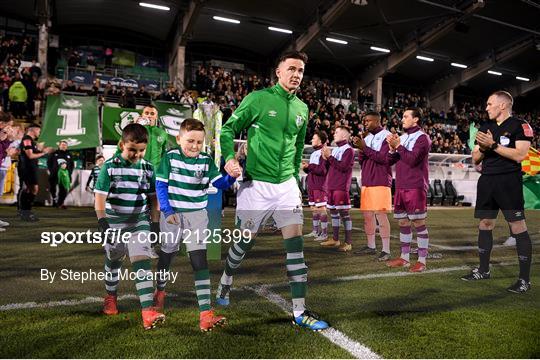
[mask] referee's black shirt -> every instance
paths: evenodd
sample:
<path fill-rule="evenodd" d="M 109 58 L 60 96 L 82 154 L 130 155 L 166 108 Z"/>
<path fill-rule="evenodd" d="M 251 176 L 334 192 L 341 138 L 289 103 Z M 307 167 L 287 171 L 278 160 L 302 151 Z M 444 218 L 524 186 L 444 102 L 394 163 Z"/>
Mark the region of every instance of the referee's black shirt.
<path fill-rule="evenodd" d="M 515 148 L 516 141 L 528 141 L 532 142 L 533 136 L 533 131 L 531 126 L 525 121 L 512 116 L 503 121 L 499 126 L 495 120 L 491 120 L 482 125 L 479 130 L 485 133 L 489 130 L 492 134 L 494 140 L 501 146 L 511 148 Z M 508 173 L 515 172 L 521 173 L 521 163 L 515 161 L 500 155 L 494 151 L 489 150 L 484 153 L 484 158 L 482 164 L 482 174 L 489 175 Z"/>
<path fill-rule="evenodd" d="M 19 168 L 25 170 L 32 170 L 37 171 L 38 165 L 38 159 L 31 159 L 26 155 L 25 150 L 31 149 L 33 153 L 40 153 L 33 138 L 28 135 L 24 135 L 21 141 L 20 148 L 21 151 L 19 157 Z"/>

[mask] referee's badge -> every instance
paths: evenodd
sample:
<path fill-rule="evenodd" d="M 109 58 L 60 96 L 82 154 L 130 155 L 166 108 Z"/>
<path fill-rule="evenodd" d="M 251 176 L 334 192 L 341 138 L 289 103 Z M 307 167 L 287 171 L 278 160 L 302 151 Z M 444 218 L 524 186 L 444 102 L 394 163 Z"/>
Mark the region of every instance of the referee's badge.
<path fill-rule="evenodd" d="M 505 136 L 501 136 L 499 140 L 499 141 L 502 146 L 506 146 L 509 145 L 510 141 L 510 139 L 509 138 Z"/>

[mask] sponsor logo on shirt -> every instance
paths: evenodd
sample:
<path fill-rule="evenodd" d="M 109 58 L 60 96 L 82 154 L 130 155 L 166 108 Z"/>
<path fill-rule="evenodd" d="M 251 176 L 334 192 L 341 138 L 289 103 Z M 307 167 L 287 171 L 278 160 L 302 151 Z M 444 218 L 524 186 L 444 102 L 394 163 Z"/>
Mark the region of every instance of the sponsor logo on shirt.
<path fill-rule="evenodd" d="M 271 110 L 268 112 L 268 116 L 271 117 L 276 117 L 277 115 L 277 111 L 273 110 Z"/>

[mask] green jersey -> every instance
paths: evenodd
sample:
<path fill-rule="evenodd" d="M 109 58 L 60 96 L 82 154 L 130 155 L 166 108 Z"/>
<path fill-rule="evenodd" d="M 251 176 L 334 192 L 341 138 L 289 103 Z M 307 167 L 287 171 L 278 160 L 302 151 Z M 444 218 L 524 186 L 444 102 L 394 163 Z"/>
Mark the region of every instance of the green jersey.
<path fill-rule="evenodd" d="M 211 157 L 207 154 L 202 152 L 195 158 L 185 156 L 181 149 L 172 149 L 163 157 L 160 165 L 157 171 L 156 180 L 168 183 L 168 198 L 171 206 L 175 212 L 187 212 L 200 210 L 206 208 L 208 196 L 207 191 L 209 184 L 217 180 L 222 176 Z"/>
<path fill-rule="evenodd" d="M 162 129 L 156 126 L 145 126 L 148 132 L 148 143 L 144 159 L 148 161 L 157 169 L 160 163 L 162 156 L 166 153 L 167 149 L 168 134 Z"/>
<path fill-rule="evenodd" d="M 69 172 L 67 169 L 63 169 L 60 167 L 57 174 L 58 180 L 58 184 L 64 188 L 64 189 L 69 190 L 71 185 L 71 180 Z"/>
<path fill-rule="evenodd" d="M 147 196 L 155 194 L 155 176 L 154 169 L 151 163 L 143 159 L 137 163 L 132 163 L 122 158 L 120 154 L 116 154 L 104 163 L 95 186 L 94 192 L 107 195 L 106 206 L 106 216 L 112 228 L 119 228 L 125 231 L 133 232 L 146 230 L 150 231 L 149 221 L 150 210 Z"/>
<path fill-rule="evenodd" d="M 248 154 L 246 164 L 246 178 L 273 183 L 283 183 L 293 176 L 297 178 L 302 157 L 308 118 L 308 106 L 295 95 L 289 93 L 278 84 L 266 89 L 255 91 L 246 96 L 238 108 L 223 126 L 221 134 L 221 147 L 225 162 L 234 158 L 234 138 L 241 133 L 244 129 L 248 129 Z"/>

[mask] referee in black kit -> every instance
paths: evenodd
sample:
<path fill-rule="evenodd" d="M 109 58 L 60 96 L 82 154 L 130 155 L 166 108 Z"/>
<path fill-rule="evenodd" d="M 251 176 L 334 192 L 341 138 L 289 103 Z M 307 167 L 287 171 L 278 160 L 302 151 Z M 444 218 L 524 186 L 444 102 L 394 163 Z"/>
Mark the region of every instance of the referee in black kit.
<path fill-rule="evenodd" d="M 521 162 L 527 155 L 533 136 L 533 130 L 527 122 L 511 116 L 513 98 L 507 91 L 496 91 L 488 98 L 486 109 L 490 120 L 479 129 L 476 138 L 477 144 L 471 154 L 475 165 L 482 163 L 482 173 L 477 184 L 477 196 L 475 212 L 475 217 L 480 219 L 479 228 L 478 243 L 480 266 L 461 278 L 467 281 L 490 279 L 490 256 L 493 244 L 493 236 L 492 232 L 499 210 L 501 210 L 516 240 L 520 271 L 518 281 L 506 289 L 514 293 L 524 293 L 530 289 L 530 271 L 532 251 L 532 246 L 525 220 Z"/>

